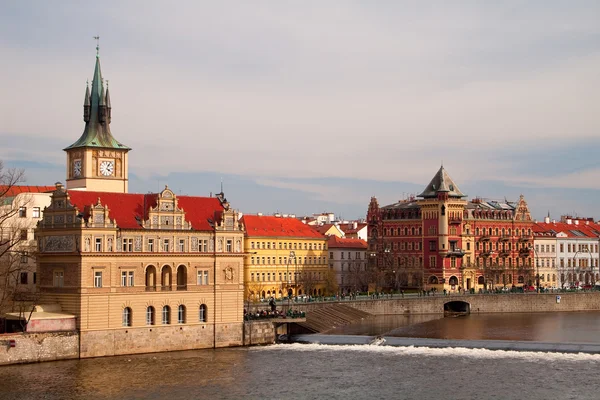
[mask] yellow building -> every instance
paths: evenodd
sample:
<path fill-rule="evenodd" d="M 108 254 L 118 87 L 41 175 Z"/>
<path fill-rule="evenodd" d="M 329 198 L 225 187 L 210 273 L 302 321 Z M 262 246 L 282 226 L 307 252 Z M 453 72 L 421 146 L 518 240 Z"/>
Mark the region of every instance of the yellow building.
<path fill-rule="evenodd" d="M 317 296 L 330 294 L 336 279 L 328 267 L 327 239 L 312 227 L 304 224 L 295 218 L 287 217 L 252 215 L 244 215 L 242 221 L 246 231 L 245 246 L 245 251 L 248 255 L 245 261 L 245 269 L 246 295 L 247 299 L 254 299 L 272 297 L 280 298 L 290 295 L 304 295 Z"/>
<path fill-rule="evenodd" d="M 66 149 L 68 170 L 67 189 L 58 184 L 37 228 L 39 288 L 42 296 L 41 303 L 58 304 L 63 312 L 75 314 L 80 337 L 80 356 L 85 357 L 240 345 L 243 341 L 243 230 L 238 221 L 238 213 L 230 208 L 222 193 L 215 197 L 178 196 L 167 187 L 159 193 L 139 194 L 127 193 L 129 148 L 116 141 L 110 131 L 110 98 L 104 86 L 97 57 L 91 94 L 87 88 L 84 104 L 85 131 L 81 138 Z"/>

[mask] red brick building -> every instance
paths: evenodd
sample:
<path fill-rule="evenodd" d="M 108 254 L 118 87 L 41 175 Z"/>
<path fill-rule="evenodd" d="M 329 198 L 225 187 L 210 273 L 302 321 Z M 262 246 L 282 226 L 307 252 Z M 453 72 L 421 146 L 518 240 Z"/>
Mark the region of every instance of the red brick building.
<path fill-rule="evenodd" d="M 468 201 L 442 166 L 422 193 L 418 196 L 380 207 L 375 196 L 371 199 L 367 215 L 369 238 L 368 256 L 370 263 L 373 283 L 379 288 L 390 289 L 395 288 L 436 289 L 441 290 L 478 289 L 531 285 L 534 278 L 531 247 L 533 243 L 531 215 L 523 196 L 516 202 L 487 200 L 479 198 Z"/>

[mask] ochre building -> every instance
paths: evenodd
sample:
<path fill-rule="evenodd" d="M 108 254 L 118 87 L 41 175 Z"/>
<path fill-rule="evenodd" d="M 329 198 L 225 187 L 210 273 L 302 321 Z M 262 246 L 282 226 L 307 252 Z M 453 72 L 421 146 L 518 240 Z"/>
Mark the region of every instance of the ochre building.
<path fill-rule="evenodd" d="M 368 253 L 372 280 L 378 288 L 391 289 L 411 288 L 421 290 L 437 289 L 450 291 L 487 289 L 492 290 L 507 287 L 524 286 L 528 289 L 534 284 L 532 219 L 526 202 L 522 195 L 517 202 L 483 200 L 478 198 L 469 202 L 442 166 L 424 191 L 416 197 L 380 207 L 375 197 L 371 199 L 367 215 L 369 232 Z"/>
<path fill-rule="evenodd" d="M 139 194 L 128 193 L 128 147 L 114 139 L 110 130 L 111 106 L 109 94 L 100 71 L 100 61 L 97 57 L 91 89 L 86 89 L 84 108 L 85 129 L 81 137 L 65 150 L 67 154 L 67 187 L 58 184 L 36 230 L 39 252 L 38 262 L 39 288 L 42 294 L 41 304 L 59 304 L 62 311 L 75 315 L 80 336 L 80 356 L 85 357 L 241 345 L 243 332 L 243 248 L 244 232 L 238 220 L 238 213 L 230 208 L 222 193 L 216 197 L 179 196 L 167 187 L 159 193 Z"/>
<path fill-rule="evenodd" d="M 244 215 L 242 219 L 246 234 L 245 243 L 246 261 L 245 268 L 246 296 L 249 301 L 272 296 L 278 298 L 288 296 L 308 295 L 317 296 L 328 294 L 333 290 L 335 279 L 334 275 L 329 269 L 326 237 L 310 226 L 306 225 L 296 218 L 288 217 L 253 215 Z"/>

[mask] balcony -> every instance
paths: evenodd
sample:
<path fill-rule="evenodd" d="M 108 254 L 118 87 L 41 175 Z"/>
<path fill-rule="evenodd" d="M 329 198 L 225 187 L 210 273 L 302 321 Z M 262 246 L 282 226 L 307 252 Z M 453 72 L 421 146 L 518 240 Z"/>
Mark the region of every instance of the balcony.
<path fill-rule="evenodd" d="M 509 257 L 511 254 L 512 253 L 508 250 L 501 250 L 499 253 L 499 257 Z"/>
<path fill-rule="evenodd" d="M 146 286 L 145 289 L 146 292 L 154 292 L 156 291 L 156 287 L 154 286 Z"/>
<path fill-rule="evenodd" d="M 533 237 L 532 236 L 524 235 L 525 236 L 520 236 L 518 242 L 525 243 L 523 242 L 527 242 L 533 239 Z"/>
<path fill-rule="evenodd" d="M 510 241 L 510 236 L 504 235 L 502 236 L 500 236 L 498 240 L 500 242 L 506 242 Z"/>
<path fill-rule="evenodd" d="M 523 248 L 519 249 L 519 256 L 524 257 L 529 255 L 530 253 L 530 249 L 526 248 Z"/>
<path fill-rule="evenodd" d="M 450 249 L 446 255 L 446 257 L 454 257 L 461 258 L 465 255 L 465 251 L 463 249 L 453 248 L 455 249 Z"/>
<path fill-rule="evenodd" d="M 453 219 L 449 219 L 448 222 L 451 225 L 460 225 L 462 222 L 462 220 L 458 218 L 451 218 Z"/>
<path fill-rule="evenodd" d="M 490 236 L 488 235 L 482 235 L 484 236 L 480 236 L 478 240 L 481 242 L 489 242 L 490 240 Z"/>

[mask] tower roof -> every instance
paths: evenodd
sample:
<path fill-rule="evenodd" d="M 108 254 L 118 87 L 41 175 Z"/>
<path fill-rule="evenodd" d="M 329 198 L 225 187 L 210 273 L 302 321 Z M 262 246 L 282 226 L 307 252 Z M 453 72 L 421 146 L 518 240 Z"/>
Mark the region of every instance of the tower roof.
<path fill-rule="evenodd" d="M 91 93 L 88 101 L 88 93 L 86 88 L 86 98 L 84 102 L 84 107 L 90 107 L 90 115 L 89 119 L 86 123 L 83 134 L 77 141 L 63 150 L 85 147 L 108 148 L 126 150 L 132 150 L 118 141 L 112 136 L 110 129 L 110 118 L 106 117 L 102 117 L 102 107 L 106 113 L 106 107 L 110 108 L 110 99 L 106 97 L 103 80 L 101 72 L 99 55 L 97 54 L 94 75 L 92 82 Z"/>
<path fill-rule="evenodd" d="M 427 198 L 436 198 L 438 193 L 447 193 L 449 197 L 455 197 L 462 198 L 467 196 L 460 191 L 460 190 L 446 171 L 442 165 L 439 170 L 422 193 L 418 195 L 418 197 Z"/>

